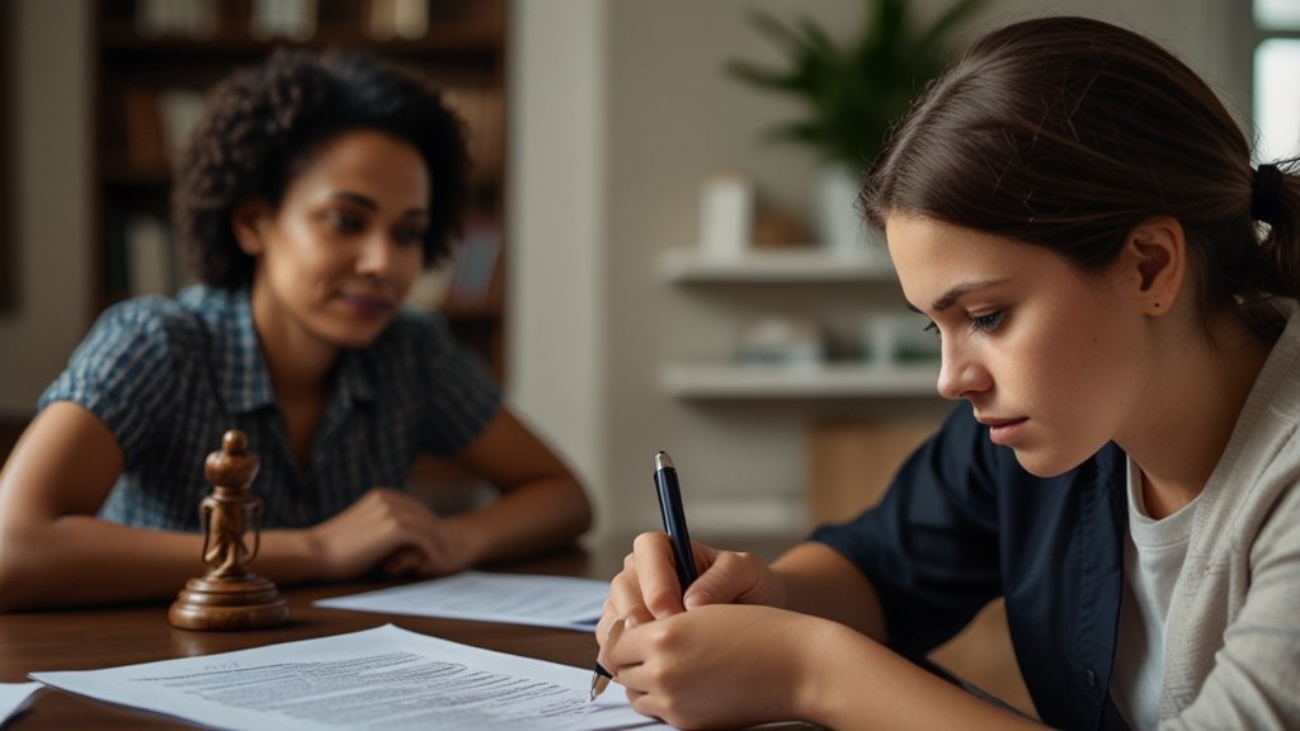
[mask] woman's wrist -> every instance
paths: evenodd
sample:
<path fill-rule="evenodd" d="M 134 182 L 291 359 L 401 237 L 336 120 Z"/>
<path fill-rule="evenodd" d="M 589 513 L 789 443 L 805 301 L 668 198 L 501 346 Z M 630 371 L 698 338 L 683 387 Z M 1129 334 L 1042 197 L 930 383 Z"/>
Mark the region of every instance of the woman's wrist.
<path fill-rule="evenodd" d="M 494 552 L 498 550 L 492 542 L 493 532 L 477 520 L 477 511 L 443 518 L 439 523 L 439 529 L 442 535 L 438 538 L 447 554 L 460 569 L 469 568 L 495 558 Z"/>
<path fill-rule="evenodd" d="M 280 583 L 291 584 L 335 580 L 328 562 L 328 553 L 324 542 L 313 529 L 286 529 L 269 531 L 263 533 L 260 553 L 252 568 L 262 567 L 260 572 Z"/>
<path fill-rule="evenodd" d="M 863 672 L 862 655 L 879 648 L 878 644 L 850 628 L 831 620 L 809 617 L 809 630 L 800 634 L 800 643 L 795 655 L 798 659 L 795 691 L 793 695 L 794 711 L 798 719 L 833 729 L 844 717 L 843 699 L 854 692 L 851 688 L 846 690 L 842 684 L 850 678 L 855 686 L 863 682 Z M 855 667 L 853 672 L 843 671 L 845 665 Z"/>

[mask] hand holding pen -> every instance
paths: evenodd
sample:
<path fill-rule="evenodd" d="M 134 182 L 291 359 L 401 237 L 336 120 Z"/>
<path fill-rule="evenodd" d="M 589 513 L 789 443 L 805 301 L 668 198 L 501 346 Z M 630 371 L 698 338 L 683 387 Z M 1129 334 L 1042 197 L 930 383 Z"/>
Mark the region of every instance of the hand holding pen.
<path fill-rule="evenodd" d="M 661 451 L 656 454 L 654 477 L 664 528 L 671 542 L 674 566 L 682 593 L 698 578 L 688 527 L 686 523 L 682 498 L 675 466 L 667 452 Z M 597 663 L 594 670 L 590 696 L 593 701 L 605 690 L 612 676 L 607 670 Z"/>

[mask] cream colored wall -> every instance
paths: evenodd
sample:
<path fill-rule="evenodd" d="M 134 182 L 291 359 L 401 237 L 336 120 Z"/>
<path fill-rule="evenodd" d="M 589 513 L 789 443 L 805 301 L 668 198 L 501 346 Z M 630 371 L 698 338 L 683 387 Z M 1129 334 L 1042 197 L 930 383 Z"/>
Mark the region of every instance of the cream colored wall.
<path fill-rule="evenodd" d="M 17 264 L 18 307 L 0 316 L 0 416 L 28 416 L 39 394 L 58 373 L 88 325 L 90 277 L 87 256 L 91 217 L 89 120 L 91 111 L 87 32 L 89 4 L 80 0 L 15 0 L 15 106 L 4 111 L 13 117 L 15 176 L 11 204 L 15 225 L 10 231 Z"/>

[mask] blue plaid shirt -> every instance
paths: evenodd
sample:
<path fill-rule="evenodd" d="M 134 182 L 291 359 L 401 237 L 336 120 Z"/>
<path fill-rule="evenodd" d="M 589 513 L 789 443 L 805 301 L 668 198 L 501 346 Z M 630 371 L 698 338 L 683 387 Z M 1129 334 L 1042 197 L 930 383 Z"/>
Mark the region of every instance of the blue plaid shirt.
<path fill-rule="evenodd" d="M 58 379 L 41 395 L 38 410 L 56 401 L 73 401 L 97 416 L 115 434 L 125 456 L 125 467 L 99 514 L 101 518 L 142 527 L 198 531 L 200 501 L 212 491 L 203 469 L 206 455 L 219 448 L 228 429 L 243 429 L 261 465 L 251 491 L 264 501 L 264 527 L 309 527 L 341 512 L 374 486 L 402 487 L 417 454 L 452 455 L 466 446 L 483 430 L 499 408 L 501 393 L 480 362 L 455 342 L 442 319 L 425 313 L 402 312 L 370 347 L 343 351 L 334 374 L 305 475 L 295 465 L 284 419 L 277 403 L 253 325 L 248 292 L 192 286 L 173 299 L 146 297 L 117 304 L 102 315 Z"/>

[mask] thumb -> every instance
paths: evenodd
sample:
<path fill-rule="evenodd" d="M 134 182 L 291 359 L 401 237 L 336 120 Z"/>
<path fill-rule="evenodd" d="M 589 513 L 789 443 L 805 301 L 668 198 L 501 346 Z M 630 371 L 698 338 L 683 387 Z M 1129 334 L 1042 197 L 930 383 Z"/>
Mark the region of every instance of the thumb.
<path fill-rule="evenodd" d="M 738 598 L 743 590 L 740 586 L 741 582 L 735 574 L 735 566 L 728 568 L 723 561 L 717 561 L 706 569 L 686 591 L 683 596 L 683 606 L 688 610 L 706 605 L 732 603 Z M 718 558 L 725 556 L 725 552 L 721 552 Z"/>

